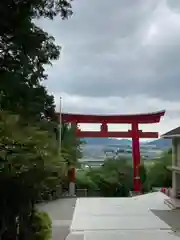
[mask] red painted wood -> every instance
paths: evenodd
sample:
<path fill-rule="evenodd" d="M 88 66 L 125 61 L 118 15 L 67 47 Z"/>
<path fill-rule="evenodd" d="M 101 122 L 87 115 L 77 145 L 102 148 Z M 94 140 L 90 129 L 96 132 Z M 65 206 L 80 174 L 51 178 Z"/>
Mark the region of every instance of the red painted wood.
<path fill-rule="evenodd" d="M 131 138 L 133 137 L 133 133 L 132 131 L 124 132 L 112 132 L 88 131 L 81 131 L 79 128 L 76 133 L 77 137 L 82 138 L 92 138 L 90 137 L 97 138 Z M 139 131 L 139 138 L 158 138 L 158 133 L 156 132 L 145 132 Z"/>
<path fill-rule="evenodd" d="M 159 133 L 157 132 L 142 132 L 140 133 L 139 134 L 139 138 L 158 138 L 159 137 Z"/>
<path fill-rule="evenodd" d="M 71 114 L 65 113 L 61 114 L 63 122 L 76 123 L 120 123 L 129 124 L 133 122 L 137 122 L 143 124 L 151 123 L 155 123 L 159 122 L 161 117 L 164 116 L 165 112 L 166 111 L 161 111 L 159 112 L 143 114 L 123 115 L 91 115 L 75 114 Z M 57 116 L 59 116 L 59 113 L 57 113 Z"/>
<path fill-rule="evenodd" d="M 102 123 L 104 124 L 101 124 L 101 132 L 105 134 L 106 133 L 107 135 L 108 131 L 108 125 L 106 123 Z"/>
<path fill-rule="evenodd" d="M 134 191 L 137 192 L 141 192 L 141 182 L 139 173 L 140 161 L 140 148 L 138 132 L 139 132 L 138 127 L 138 123 L 134 123 L 133 125 L 132 123 L 132 130 L 133 136 L 136 136 L 132 138 L 132 148 L 133 162 L 134 168 L 133 166 L 134 178 Z"/>
<path fill-rule="evenodd" d="M 76 175 L 75 172 L 75 167 L 71 167 L 68 172 L 69 180 L 70 182 L 74 182 L 75 183 L 76 176 L 74 175 Z"/>
<path fill-rule="evenodd" d="M 121 138 L 119 137 L 126 138 L 130 138 L 132 137 L 131 133 L 125 132 L 105 132 L 89 131 L 78 131 L 77 133 L 77 137 L 84 138 L 92 137 L 95 138 L 110 138 L 108 137 L 115 138 Z"/>

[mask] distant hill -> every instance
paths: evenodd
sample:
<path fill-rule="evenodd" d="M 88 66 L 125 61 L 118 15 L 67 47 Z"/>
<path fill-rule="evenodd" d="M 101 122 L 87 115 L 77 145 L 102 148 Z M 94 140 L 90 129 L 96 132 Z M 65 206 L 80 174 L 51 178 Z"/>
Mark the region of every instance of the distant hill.
<path fill-rule="evenodd" d="M 107 138 L 84 138 L 83 141 L 85 141 L 87 145 L 92 145 L 109 146 L 126 145 L 131 145 L 131 140 L 127 139 L 123 139 Z M 165 139 L 161 138 L 153 141 L 142 143 L 140 144 L 147 145 L 153 145 L 157 147 L 158 148 L 163 149 L 167 149 L 172 147 L 172 143 L 171 139 Z"/>
<path fill-rule="evenodd" d="M 83 155 L 84 157 L 89 158 L 95 158 L 104 157 L 104 151 L 116 150 L 121 147 L 126 148 L 126 146 L 130 146 L 132 143 L 132 141 L 128 139 L 124 139 L 100 138 L 84 138 L 83 141 L 87 143 L 84 145 L 82 145 Z M 170 149 L 172 145 L 171 140 L 167 139 L 158 139 L 153 141 L 147 142 L 141 142 L 141 146 L 146 145 L 150 147 L 151 149 L 150 145 L 159 149 L 164 150 Z"/>
<path fill-rule="evenodd" d="M 92 157 L 90 158 L 104 157 L 104 150 L 110 148 L 116 149 L 120 146 L 126 146 L 131 145 L 131 140 L 126 139 L 104 138 L 84 138 L 83 141 L 87 143 L 86 144 L 82 146 L 83 152 L 84 157 Z"/>
<path fill-rule="evenodd" d="M 154 145 L 158 148 L 163 149 L 168 149 L 172 147 L 172 140 L 170 139 L 165 139 L 161 138 L 150 142 L 144 143 L 147 145 Z"/>
<path fill-rule="evenodd" d="M 108 138 L 84 138 L 83 141 L 84 141 L 89 145 L 100 145 L 107 146 L 112 145 L 110 146 L 119 145 L 129 145 L 131 144 L 131 140 L 126 139 L 122 139 Z"/>

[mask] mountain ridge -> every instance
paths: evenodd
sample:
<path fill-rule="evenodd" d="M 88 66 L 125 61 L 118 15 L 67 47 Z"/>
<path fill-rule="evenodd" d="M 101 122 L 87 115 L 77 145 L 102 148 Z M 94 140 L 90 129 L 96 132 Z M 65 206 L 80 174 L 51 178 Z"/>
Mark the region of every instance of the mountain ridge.
<path fill-rule="evenodd" d="M 132 144 L 132 141 L 128 139 L 124 139 L 106 138 L 84 138 L 83 141 L 85 141 L 87 145 L 99 145 L 103 146 L 118 145 L 127 145 L 127 146 Z M 172 147 L 172 143 L 171 139 L 167 139 L 159 138 L 159 139 L 151 141 L 145 142 L 141 142 L 141 145 L 152 145 L 157 147 L 158 148 L 163 149 L 167 149 Z"/>

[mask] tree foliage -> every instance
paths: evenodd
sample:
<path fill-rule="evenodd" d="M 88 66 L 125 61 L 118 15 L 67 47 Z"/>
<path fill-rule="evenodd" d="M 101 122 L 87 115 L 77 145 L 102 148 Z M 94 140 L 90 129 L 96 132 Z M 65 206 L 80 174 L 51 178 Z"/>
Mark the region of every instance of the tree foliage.
<path fill-rule="evenodd" d="M 107 159 L 104 163 L 100 168 L 87 170 L 83 172 L 78 173 L 77 178 L 77 188 L 81 188 L 94 189 L 94 190 L 99 189 L 101 195 L 106 197 L 121 196 L 127 196 L 129 195 L 129 191 L 132 190 L 132 166 L 130 165 L 128 160 L 124 159 L 116 159 L 118 160 Z"/>
<path fill-rule="evenodd" d="M 14 229 L 14 235 L 16 232 L 17 217 L 21 223 L 25 220 L 33 208 L 36 201 L 41 197 L 41 193 L 45 191 L 45 189 L 53 187 L 47 184 L 47 179 L 50 178 L 56 177 L 53 186 L 55 186 L 60 182 L 61 163 L 57 157 L 55 140 L 53 135 L 49 132 L 43 131 L 37 127 L 31 126 L 23 126 L 24 124 L 17 115 L 11 115 L 5 112 L 1 112 L 0 117 L 0 189 L 1 187 L 0 196 L 1 213 L 0 215 L 1 231 L 3 235 L 6 231 L 7 225 L 11 233 L 12 233 L 11 229 Z M 23 229 L 25 224 L 23 222 Z"/>
<path fill-rule="evenodd" d="M 77 187 L 80 188 L 95 189 L 99 189 L 102 196 L 128 196 L 128 192 L 133 190 L 133 170 L 132 161 L 125 159 L 121 158 L 116 160 L 110 159 L 106 160 L 103 165 L 99 168 L 95 169 L 94 168 L 87 170 L 83 170 L 78 174 L 77 179 Z M 154 160 L 148 160 L 148 162 L 141 163 L 139 170 L 140 170 L 140 177 L 142 184 L 142 192 L 146 193 L 152 190 L 153 187 L 171 187 L 172 176 L 171 171 L 169 171 L 167 167 L 171 165 L 172 157 L 172 153 L 173 152 L 169 151 L 164 153 L 164 154 L 161 158 Z"/>
<path fill-rule="evenodd" d="M 1 78 L 0 85 L 0 99 L 1 109 L 9 110 L 26 118 L 34 118 L 39 119 L 43 115 L 46 117 L 52 117 L 54 114 L 54 101 L 53 96 L 49 95 L 45 87 L 40 83 L 47 78 L 44 67 L 52 61 L 58 59 L 60 54 L 60 46 L 55 45 L 54 38 L 35 24 L 34 20 L 41 17 L 52 19 L 59 14 L 64 19 L 69 17 L 72 14 L 70 0 L 26 0 L 9 0 L 0 2 L 0 74 Z"/>
<path fill-rule="evenodd" d="M 0 239 L 4 240 L 9 239 L 43 239 L 33 235 L 32 225 L 36 215 L 34 209 L 35 202 L 47 194 L 57 191 L 66 177 L 67 170 L 69 162 L 75 163 L 78 157 L 79 149 L 73 131 L 69 130 L 68 137 L 71 141 L 63 142 L 63 154 L 59 155 L 57 151 L 58 146 L 56 136 L 57 123 L 55 115 L 55 110 L 54 97 L 50 95 L 44 85 L 44 80 L 48 79 L 45 70 L 46 65 L 50 65 L 53 60 L 57 60 L 60 55 L 60 46 L 55 44 L 55 39 L 37 25 L 38 18 L 47 18 L 51 20 L 58 16 L 65 20 L 72 14 L 71 5 L 71 0 L 8 0 L 6 1 L 0 1 L 0 100 L 0 185 L 1 189 L 0 196 L 1 211 L 0 212 Z M 18 230 L 20 234 L 18 237 Z"/>
<path fill-rule="evenodd" d="M 172 174 L 171 172 L 167 167 L 172 165 L 172 154 L 170 150 L 167 154 L 166 151 L 163 156 L 159 159 L 154 161 L 152 166 L 149 169 L 147 177 L 148 179 L 148 183 L 152 189 L 153 186 L 154 187 L 170 187 L 172 183 Z"/>
<path fill-rule="evenodd" d="M 78 164 L 78 159 L 82 157 L 81 140 L 77 138 L 76 137 L 76 129 L 72 124 L 72 126 L 67 124 L 63 124 L 62 129 L 62 155 L 64 159 L 65 159 L 69 166 L 73 165 L 77 166 Z"/>

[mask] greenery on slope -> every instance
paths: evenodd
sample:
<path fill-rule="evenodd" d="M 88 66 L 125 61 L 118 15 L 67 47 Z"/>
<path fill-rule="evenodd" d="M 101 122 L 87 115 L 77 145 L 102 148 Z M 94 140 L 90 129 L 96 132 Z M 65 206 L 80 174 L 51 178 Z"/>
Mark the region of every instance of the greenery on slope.
<path fill-rule="evenodd" d="M 129 191 L 133 191 L 133 171 L 132 160 L 119 158 L 115 160 L 109 159 L 105 160 L 104 165 L 99 168 L 91 168 L 79 171 L 77 175 L 77 188 L 84 189 L 88 189 L 90 193 L 91 191 L 99 189 L 100 195 L 103 196 L 127 196 Z M 171 165 L 171 157 L 172 153 L 169 151 L 163 155 L 160 159 L 157 160 L 147 161 L 152 163 L 147 165 L 146 166 L 146 162 L 140 166 L 140 175 L 142 183 L 142 191 L 147 192 L 151 191 L 155 187 L 171 187 L 171 172 L 166 168 Z"/>
<path fill-rule="evenodd" d="M 58 146 L 58 124 L 55 110 L 54 97 L 49 94 L 43 83 L 48 77 L 45 71 L 45 65 L 51 65 L 53 60 L 57 60 L 60 55 L 60 46 L 55 44 L 55 39 L 42 29 L 35 24 L 39 18 L 46 18 L 53 20 L 56 16 L 66 20 L 72 14 L 71 5 L 71 0 L 7 0 L 5 1 L 0 1 L 0 147 L 0 186 L 1 184 L 0 199 L 1 210 L 0 213 L 0 239 L 4 240 L 15 239 L 51 239 L 51 224 L 46 215 L 38 212 L 35 208 L 35 203 L 40 200 L 49 199 L 49 197 L 59 196 L 58 192 L 63 183 L 67 181 L 67 173 L 69 165 L 76 165 L 80 152 L 79 141 L 76 140 L 73 128 L 69 128 L 65 125 L 62 126 L 63 135 L 62 144 L 63 147 L 61 156 L 59 155 Z"/>

